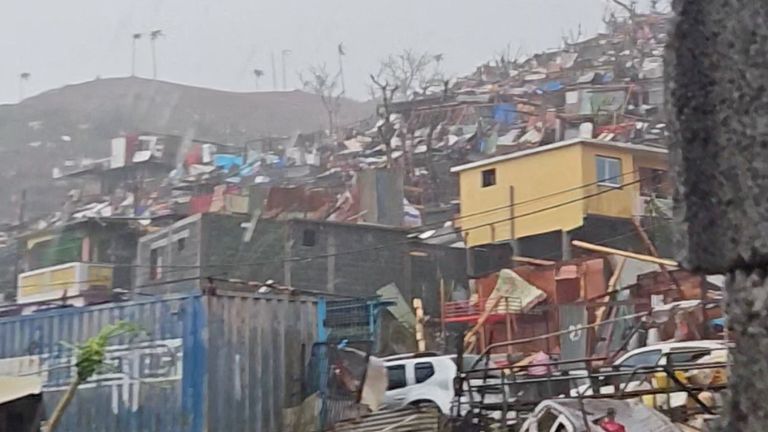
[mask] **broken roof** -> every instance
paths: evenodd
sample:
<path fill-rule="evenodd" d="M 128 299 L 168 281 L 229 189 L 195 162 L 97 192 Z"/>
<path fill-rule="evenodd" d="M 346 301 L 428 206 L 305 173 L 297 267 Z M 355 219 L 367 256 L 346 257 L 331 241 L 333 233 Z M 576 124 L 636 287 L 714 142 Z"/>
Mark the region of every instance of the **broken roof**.
<path fill-rule="evenodd" d="M 457 166 L 451 168 L 451 172 L 455 173 L 471 169 L 506 161 L 520 158 L 531 155 L 579 144 L 584 144 L 615 148 L 625 149 L 660 154 L 667 154 L 668 150 L 664 148 L 640 144 L 636 144 L 581 138 L 572 139 L 509 154 L 499 156 Z"/>

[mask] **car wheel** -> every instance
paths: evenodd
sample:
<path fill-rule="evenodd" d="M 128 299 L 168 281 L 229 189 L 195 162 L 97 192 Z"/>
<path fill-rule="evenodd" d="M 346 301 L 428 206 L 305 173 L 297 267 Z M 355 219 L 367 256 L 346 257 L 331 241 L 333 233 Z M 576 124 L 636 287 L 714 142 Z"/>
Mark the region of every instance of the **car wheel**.
<path fill-rule="evenodd" d="M 422 400 L 420 401 L 415 401 L 409 404 L 409 405 L 422 410 L 430 409 L 434 409 L 438 411 L 439 412 L 441 412 L 440 408 L 435 402 L 428 400 Z"/>

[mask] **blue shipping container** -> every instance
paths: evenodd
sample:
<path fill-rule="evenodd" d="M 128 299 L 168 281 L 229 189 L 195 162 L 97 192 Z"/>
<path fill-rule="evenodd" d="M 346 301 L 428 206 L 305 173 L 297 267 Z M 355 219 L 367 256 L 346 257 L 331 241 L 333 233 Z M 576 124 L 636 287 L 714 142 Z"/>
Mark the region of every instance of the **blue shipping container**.
<path fill-rule="evenodd" d="M 300 297 L 257 296 L 241 293 L 229 293 L 213 296 L 178 296 L 92 307 L 67 309 L 0 320 L 0 375 L 37 375 L 42 378 L 46 411 L 50 414 L 75 373 L 75 355 L 70 347 L 96 335 L 107 324 L 123 321 L 139 324 L 146 333 L 138 337 L 122 337 L 112 341 L 107 354 L 109 368 L 80 386 L 57 431 L 248 431 L 265 432 L 281 430 L 284 410 L 300 395 L 301 375 L 318 327 L 315 300 Z"/>

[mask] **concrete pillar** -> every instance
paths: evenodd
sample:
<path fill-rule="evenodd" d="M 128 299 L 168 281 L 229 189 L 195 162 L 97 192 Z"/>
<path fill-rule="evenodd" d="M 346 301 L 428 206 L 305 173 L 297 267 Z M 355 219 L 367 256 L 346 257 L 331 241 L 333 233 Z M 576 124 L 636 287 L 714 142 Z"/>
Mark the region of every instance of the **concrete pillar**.
<path fill-rule="evenodd" d="M 749 0 L 676 0 L 675 7 L 678 20 L 671 35 L 665 63 L 671 136 L 671 157 L 677 180 L 675 216 L 678 220 L 680 258 L 686 267 L 708 273 L 724 273 L 728 275 L 726 287 L 729 335 L 735 342 L 730 382 L 731 396 L 727 404 L 725 426 L 727 431 L 760 432 L 768 430 L 768 278 L 768 133 L 768 2 Z"/>
<path fill-rule="evenodd" d="M 572 259 L 572 255 L 571 248 L 572 248 L 571 241 L 571 234 L 567 231 L 563 230 L 561 233 L 561 248 L 562 260 L 568 260 Z"/>

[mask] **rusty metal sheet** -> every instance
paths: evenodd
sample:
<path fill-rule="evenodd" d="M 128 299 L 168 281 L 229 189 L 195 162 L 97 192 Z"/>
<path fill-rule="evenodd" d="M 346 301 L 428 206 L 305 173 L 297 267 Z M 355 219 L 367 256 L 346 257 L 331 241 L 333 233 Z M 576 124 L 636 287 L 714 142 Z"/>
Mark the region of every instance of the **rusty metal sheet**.
<path fill-rule="evenodd" d="M 226 295 L 210 296 L 206 298 L 209 327 L 207 378 L 208 400 L 208 430 L 215 431 L 269 432 L 281 430 L 292 420 L 285 418 L 295 412 L 292 408 L 303 404 L 302 384 L 303 372 L 316 336 L 317 328 L 316 302 L 309 298 L 280 296 L 270 297 L 230 293 Z"/>
<path fill-rule="evenodd" d="M 337 423 L 331 430 L 337 432 L 437 432 L 439 427 L 439 415 L 437 410 L 431 409 L 422 410 L 414 408 L 408 408 L 399 410 L 383 411 L 366 415 L 359 418 L 345 421 Z"/>
<path fill-rule="evenodd" d="M 560 330 L 563 331 L 570 330 L 570 332 L 561 335 L 560 340 L 561 360 L 573 360 L 587 357 L 587 342 L 589 338 L 588 331 L 585 327 L 587 324 L 587 312 L 585 304 L 571 304 L 569 305 L 560 305 L 558 309 L 559 314 Z M 574 368 L 580 368 L 584 366 L 579 363 L 569 365 L 560 365 L 563 369 Z"/>

